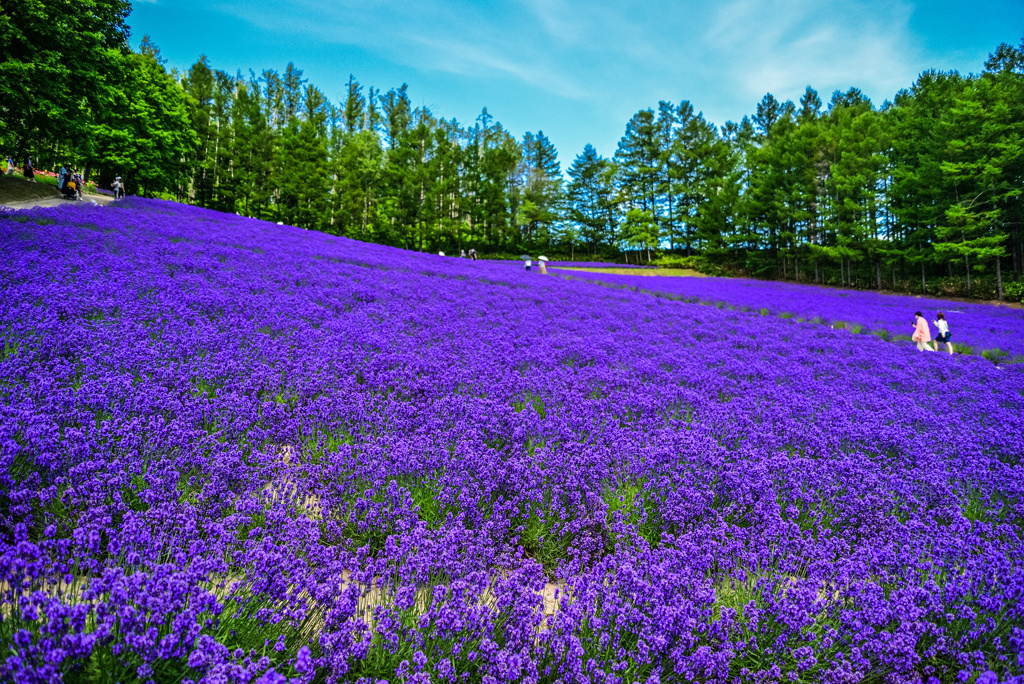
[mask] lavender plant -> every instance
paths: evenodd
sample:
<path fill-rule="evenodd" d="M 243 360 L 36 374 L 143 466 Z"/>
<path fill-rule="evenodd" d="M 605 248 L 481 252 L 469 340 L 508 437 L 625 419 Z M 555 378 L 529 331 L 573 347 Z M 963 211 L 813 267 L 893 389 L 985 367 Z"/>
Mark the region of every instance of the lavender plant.
<path fill-rule="evenodd" d="M 742 312 L 526 272 L 503 265 L 418 254 L 163 202 L 131 199 L 115 208 L 69 206 L 0 216 L 0 678 L 28 682 L 675 682 L 989 682 L 1019 676 L 1024 668 L 1024 500 L 1024 373 L 975 357 L 951 360 L 867 336 L 795 319 L 828 315 L 829 292 L 789 319 L 759 313 L 780 306 L 767 289 Z"/>
<path fill-rule="evenodd" d="M 1017 308 L 863 291 L 822 288 L 806 285 L 731 278 L 680 277 L 652 279 L 610 273 L 582 274 L 563 271 L 567 275 L 605 282 L 616 287 L 644 289 L 686 301 L 710 303 L 746 310 L 762 310 L 778 316 L 822 323 L 856 332 L 871 332 L 880 336 L 909 341 L 914 312 L 921 309 L 928 320 L 933 320 L 938 311 L 943 311 L 953 332 L 954 347 L 961 353 L 977 353 L 996 361 L 1024 361 L 1024 311 Z"/>

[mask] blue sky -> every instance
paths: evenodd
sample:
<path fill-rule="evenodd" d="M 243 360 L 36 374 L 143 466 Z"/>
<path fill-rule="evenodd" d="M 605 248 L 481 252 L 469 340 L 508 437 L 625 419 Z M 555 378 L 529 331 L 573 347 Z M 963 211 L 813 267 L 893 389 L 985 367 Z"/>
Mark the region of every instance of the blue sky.
<path fill-rule="evenodd" d="M 129 22 L 135 46 L 148 33 L 171 65 L 184 70 L 204 53 L 212 66 L 229 72 L 283 68 L 290 60 L 334 102 L 342 98 L 350 72 L 364 85 L 386 90 L 408 82 L 413 104 L 430 106 L 435 115 L 471 123 L 484 107 L 518 138 L 526 131 L 543 130 L 557 147 L 564 170 L 589 141 L 602 155 L 612 155 L 628 120 L 639 109 L 657 107 L 658 100 L 688 101 L 716 125 L 750 114 L 767 91 L 782 100 L 799 98 L 807 84 L 816 88 L 826 103 L 834 90 L 857 86 L 878 105 L 912 83 L 925 68 L 979 72 L 988 54 L 1001 42 L 1019 45 L 1024 34 L 1024 3 L 1019 0 L 976 0 L 968 4 L 949 0 L 889 1 L 751 0 L 652 2 L 617 0 L 511 0 L 491 3 L 466 0 L 256 0 L 234 3 L 216 0 L 136 0 Z"/>

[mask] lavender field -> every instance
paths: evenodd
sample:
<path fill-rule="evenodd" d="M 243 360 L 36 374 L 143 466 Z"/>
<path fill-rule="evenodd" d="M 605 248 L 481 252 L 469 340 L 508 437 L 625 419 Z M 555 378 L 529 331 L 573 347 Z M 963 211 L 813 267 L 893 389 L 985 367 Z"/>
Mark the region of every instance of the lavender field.
<path fill-rule="evenodd" d="M 173 204 L 133 199 L 113 208 L 68 207 L 0 214 L 0 678 L 20 682 L 599 682 L 1009 682 L 1024 671 L 1024 365 L 997 365 L 977 355 L 946 356 L 793 318 L 759 315 L 760 307 L 785 309 L 775 289 L 747 290 L 749 312 L 685 302 L 492 264 L 417 254 Z M 831 293 L 822 293 L 793 314 L 831 316 Z M 954 341 L 970 340 L 969 324 L 953 318 Z"/>
<path fill-rule="evenodd" d="M 931 324 L 939 310 L 944 313 L 951 329 L 956 349 L 961 353 L 982 355 L 996 361 L 1024 363 L 1024 309 L 899 295 L 884 295 L 876 292 L 823 288 L 793 283 L 783 283 L 734 278 L 673 277 L 654 281 L 621 274 L 597 273 L 585 276 L 571 272 L 567 275 L 627 288 L 640 288 L 663 293 L 686 300 L 720 304 L 764 314 L 809 320 L 876 335 L 885 339 L 910 340 L 916 310 L 921 310 Z"/>

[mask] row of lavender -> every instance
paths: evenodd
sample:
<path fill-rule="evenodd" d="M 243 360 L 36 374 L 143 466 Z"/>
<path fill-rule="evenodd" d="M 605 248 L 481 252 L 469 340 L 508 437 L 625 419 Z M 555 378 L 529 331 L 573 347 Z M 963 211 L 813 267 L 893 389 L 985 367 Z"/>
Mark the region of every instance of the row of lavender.
<path fill-rule="evenodd" d="M 992 358 L 1006 357 L 1024 359 L 1024 310 L 983 304 L 947 301 L 901 295 L 884 295 L 875 292 L 822 288 L 805 285 L 730 278 L 681 277 L 653 280 L 633 276 L 602 273 L 584 277 L 620 286 L 648 289 L 695 301 L 718 302 L 734 307 L 837 324 L 877 334 L 885 338 L 909 339 L 914 328 L 914 312 L 920 310 L 930 322 L 940 310 L 945 315 L 958 350 L 964 353 L 982 354 L 987 351 Z"/>
<path fill-rule="evenodd" d="M 0 678 L 21 681 L 362 681 L 366 682 L 947 681 L 1020 674 L 1024 632 L 1024 476 L 1024 373 L 970 357 L 956 364 L 871 338 L 853 346 L 843 331 L 530 274 L 499 265 L 414 254 L 180 206 L 132 199 L 120 208 L 61 207 L 0 218 Z"/>

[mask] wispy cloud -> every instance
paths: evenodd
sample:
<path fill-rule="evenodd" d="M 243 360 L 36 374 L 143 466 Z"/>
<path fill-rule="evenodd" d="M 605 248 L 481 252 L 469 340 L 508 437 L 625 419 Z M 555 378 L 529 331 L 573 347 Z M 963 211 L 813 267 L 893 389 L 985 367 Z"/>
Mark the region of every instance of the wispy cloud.
<path fill-rule="evenodd" d="M 592 93 L 569 72 L 559 68 L 555 49 L 541 40 L 537 30 L 520 12 L 497 15 L 469 3 L 455 3 L 430 0 L 414 3 L 383 0 L 374 3 L 341 1 L 326 5 L 308 0 L 278 1 L 257 6 L 250 5 L 224 5 L 222 10 L 270 30 L 284 31 L 329 43 L 345 43 L 376 52 L 383 58 L 421 71 L 446 73 L 463 77 L 504 79 L 571 98 L 586 98 Z"/>
<path fill-rule="evenodd" d="M 907 84 L 908 74 L 916 70 L 919 60 L 908 24 L 914 7 L 903 2 L 839 2 L 826 5 L 808 0 L 736 0 L 719 8 L 703 37 L 703 48 L 717 66 L 718 76 L 751 100 L 771 91 L 784 99 L 793 97 L 809 85 L 825 90 L 825 100 L 831 90 L 857 86 L 886 98 Z"/>

